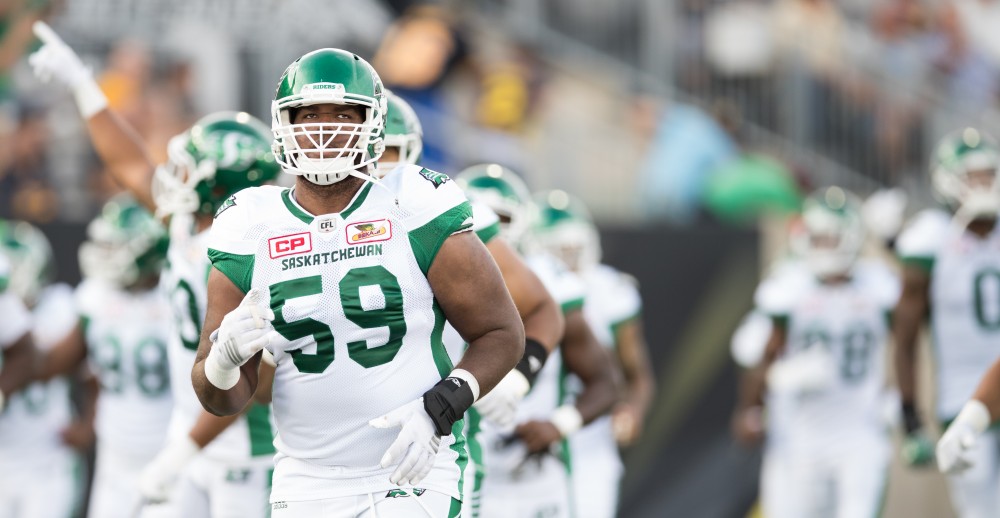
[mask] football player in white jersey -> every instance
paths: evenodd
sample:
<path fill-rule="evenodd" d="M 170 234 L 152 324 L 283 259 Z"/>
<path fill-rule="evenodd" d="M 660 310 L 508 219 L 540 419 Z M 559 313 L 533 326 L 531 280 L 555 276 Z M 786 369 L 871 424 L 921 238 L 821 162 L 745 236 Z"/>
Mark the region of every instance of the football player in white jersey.
<path fill-rule="evenodd" d="M 997 217 L 1000 206 L 1000 184 L 997 180 L 997 169 L 1000 164 L 1000 145 L 991 137 L 974 128 L 967 128 L 946 136 L 938 145 L 932 158 L 931 172 L 934 189 L 949 206 L 952 212 L 937 209 L 927 210 L 916 215 L 897 240 L 897 251 L 904 265 L 904 288 L 898 305 L 894 332 L 897 344 L 896 369 L 903 405 L 905 423 L 912 451 L 928 454 L 927 439 L 914 406 L 916 387 L 915 370 L 917 337 L 926 319 L 930 323 L 936 371 L 936 416 L 945 426 L 958 416 L 965 402 L 972 398 L 977 383 L 1000 354 L 1000 241 Z M 995 516 L 1000 507 L 1000 434 L 991 430 L 988 437 L 978 441 L 965 455 L 975 460 L 971 469 L 948 476 L 951 500 L 958 514 L 962 518 Z M 926 454 L 919 460 L 930 461 Z"/>
<path fill-rule="evenodd" d="M 161 276 L 161 285 L 172 301 L 176 330 L 167 345 L 175 407 L 166 445 L 140 476 L 140 490 L 151 503 L 167 500 L 185 516 L 265 516 L 273 451 L 270 412 L 266 405 L 251 404 L 243 414 L 220 418 L 202 410 L 189 380 L 206 307 L 208 264 L 206 240 L 213 215 L 235 191 L 275 179 L 279 170 L 270 151 L 271 135 L 265 125 L 245 112 L 220 112 L 206 116 L 168 144 L 168 162 L 160 167 L 153 164 L 137 134 L 107 105 L 107 99 L 77 55 L 45 23 L 37 22 L 34 30 L 44 44 L 29 60 L 36 74 L 45 81 L 53 77 L 71 88 L 97 152 L 111 174 L 145 207 L 168 220 L 170 240 L 167 267 Z"/>
<path fill-rule="evenodd" d="M 479 427 L 475 409 L 469 415 L 476 439 L 472 444 L 481 452 L 482 460 L 478 462 L 476 486 L 481 500 L 478 509 L 473 508 L 473 516 L 499 517 L 532 516 L 569 516 L 572 511 L 569 471 L 572 464 L 567 439 L 582 427 L 608 412 L 617 398 L 613 365 L 595 337 L 584 317 L 585 288 L 580 278 L 553 256 L 538 250 L 528 252 L 525 260 L 563 309 L 566 326 L 558 354 L 552 354 L 539 374 L 533 389 L 518 408 L 513 430 L 496 427 Z M 524 183 L 515 173 L 497 164 L 484 164 L 466 169 L 456 177 L 473 201 L 488 206 L 498 217 L 495 230 L 480 230 L 485 242 L 498 235 L 523 248 L 537 210 Z M 565 385 L 567 373 L 575 374 L 584 386 L 575 401 L 569 400 Z"/>
<path fill-rule="evenodd" d="M 271 109 L 275 156 L 283 171 L 296 176 L 294 188 L 260 187 L 243 190 L 217 213 L 210 236 L 209 305 L 192 379 L 204 407 L 221 415 L 239 412 L 256 392 L 261 351 L 266 347 L 274 355 L 273 406 L 278 429 L 272 493 L 272 516 L 383 516 L 457 516 L 461 507 L 463 466 L 467 462 L 462 417 L 480 395 L 488 392 L 517 364 L 524 350 L 524 332 L 516 309 L 487 250 L 471 231 L 473 212 L 461 192 L 447 176 L 415 166 L 400 166 L 379 180 L 371 175 L 383 150 L 386 101 L 378 75 L 365 60 L 341 49 L 318 49 L 295 60 L 281 77 Z M 470 344 L 458 366 L 453 366 L 440 338 L 446 318 Z"/>
<path fill-rule="evenodd" d="M 24 369 L 29 376 L 35 376 L 36 360 L 26 365 L 10 353 L 26 346 L 22 343 L 4 351 L 3 369 L 0 373 L 0 389 L 5 395 L 6 403 L 0 416 L 0 517 L 65 517 L 73 513 L 81 495 L 79 457 L 72 446 L 87 447 L 92 437 L 88 418 L 92 409 L 92 397 L 81 397 L 83 421 L 76 421 L 70 398 L 69 380 L 64 378 L 33 382 L 14 394 L 10 383 L 17 374 L 14 369 Z M 16 305 L 29 308 L 33 314 L 30 320 L 16 307 L 9 318 L 4 315 L 2 328 L 11 323 L 13 330 L 0 332 L 8 338 L 23 332 L 24 324 L 30 321 L 32 340 L 40 352 L 47 351 L 72 330 L 77 320 L 71 287 L 54 283 L 54 260 L 49 242 L 41 231 L 28 223 L 0 221 L 0 253 L 9 258 L 11 267 L 5 294 L 0 296 L 6 309 L 20 299 Z M 11 341 L 3 340 L 3 346 L 11 345 Z"/>
<path fill-rule="evenodd" d="M 768 423 L 767 433 L 782 437 L 781 465 L 769 468 L 788 471 L 776 477 L 783 482 L 780 507 L 762 509 L 768 517 L 836 516 L 842 518 L 879 515 L 892 448 L 883 417 L 885 347 L 889 333 L 889 317 L 900 291 L 896 276 L 882 263 L 857 260 L 865 238 L 858 199 L 838 187 L 830 187 L 813 194 L 803 203 L 803 233 L 793 237 L 793 244 L 805 261 L 780 268 L 759 286 L 755 298 L 758 309 L 772 318 L 771 333 L 761 364 L 741 398 L 741 411 L 760 415 L 764 400 L 764 383 L 780 397 L 768 397 L 768 403 L 781 399 L 781 419 Z M 783 429 L 770 428 L 779 423 Z"/>
<path fill-rule="evenodd" d="M 598 232 L 583 202 L 560 190 L 537 193 L 533 198 L 539 208 L 531 239 L 551 254 L 559 258 L 584 281 L 587 288 L 583 314 L 601 344 L 611 352 L 621 369 L 625 383 L 621 401 L 617 404 L 612 415 L 602 417 L 573 435 L 570 441 L 573 463 L 572 476 L 575 517 L 580 518 L 610 518 L 616 514 L 619 483 L 624 470 L 618 452 L 618 446 L 631 444 L 639 433 L 654 391 L 654 382 L 640 316 L 642 303 L 634 278 L 600 262 L 601 252 Z"/>
<path fill-rule="evenodd" d="M 491 392 L 478 400 L 474 407 L 482 417 L 499 426 L 506 426 L 513 422 L 518 402 L 527 394 L 544 364 L 549 353 L 554 350 L 563 334 L 564 326 L 561 309 L 545 288 L 544 284 L 506 240 L 498 237 L 499 220 L 495 213 L 483 204 L 471 202 L 474 217 L 473 230 L 485 245 L 496 263 L 521 317 L 525 331 L 525 352 L 520 362 Z M 387 102 L 385 134 L 385 150 L 377 165 L 376 176 L 380 178 L 400 165 L 417 165 L 421 156 L 422 144 L 422 128 L 416 114 L 406 101 L 386 90 Z M 458 363 L 465 348 L 465 343 L 452 326 L 448 325 L 444 332 L 444 342 L 453 361 Z"/>
<path fill-rule="evenodd" d="M 163 446 L 172 409 L 166 343 L 173 329 L 168 299 L 156 287 L 168 247 L 166 232 L 152 215 L 127 196 L 119 195 L 108 202 L 88 227 L 88 239 L 80 248 L 79 258 L 84 280 L 75 292 L 80 321 L 70 334 L 46 354 L 40 376 L 45 379 L 78 371 L 86 362 L 100 383 L 94 426 L 97 434 L 97 457 L 89 511 L 90 516 L 131 518 L 142 501 L 138 489 L 138 477 L 143 468 Z"/>

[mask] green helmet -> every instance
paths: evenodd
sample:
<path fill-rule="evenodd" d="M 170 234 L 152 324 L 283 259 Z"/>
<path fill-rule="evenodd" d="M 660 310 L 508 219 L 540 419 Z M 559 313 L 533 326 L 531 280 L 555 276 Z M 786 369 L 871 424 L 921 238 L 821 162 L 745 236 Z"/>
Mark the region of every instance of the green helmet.
<path fill-rule="evenodd" d="M 227 198 L 242 189 L 263 184 L 276 178 L 280 170 L 271 151 L 272 136 L 264 123 L 245 112 L 217 112 L 202 118 L 186 131 L 172 138 L 168 145 L 168 162 L 156 169 L 153 184 L 153 194 L 158 214 L 193 213 L 212 215 Z"/>
<path fill-rule="evenodd" d="M 387 101 L 380 78 L 372 66 L 358 55 L 338 49 L 326 48 L 307 53 L 288 66 L 279 82 L 272 106 L 272 128 L 275 138 L 273 149 L 276 158 L 285 173 L 303 176 L 312 183 L 323 185 L 333 184 L 353 175 L 366 178 L 359 170 L 372 169 L 384 150 L 384 135 Z M 359 124 L 313 123 L 293 124 L 293 109 L 316 104 L 335 104 L 360 106 L 364 108 L 364 121 Z M 336 146 L 335 138 L 342 133 L 351 136 L 343 146 Z M 295 137 L 305 137 L 310 143 L 308 147 L 302 147 Z"/>
<path fill-rule="evenodd" d="M 495 212 L 500 218 L 501 233 L 511 242 L 518 244 L 532 224 L 536 211 L 530 192 L 523 180 L 511 170 L 498 164 L 481 164 L 466 168 L 457 175 L 455 180 L 471 201 L 485 205 Z"/>
<path fill-rule="evenodd" d="M 534 200 L 538 209 L 536 221 L 532 229 L 532 241 L 542 249 L 559 258 L 572 270 L 578 272 L 587 270 L 599 264 L 601 253 L 599 235 L 588 210 L 580 200 L 560 189 L 536 193 Z"/>
<path fill-rule="evenodd" d="M 930 165 L 932 180 L 936 193 L 956 211 L 969 220 L 981 217 L 995 217 L 1000 210 L 1000 184 L 996 180 L 997 170 L 1000 165 L 1000 146 L 993 137 L 974 128 L 966 128 L 948 134 L 936 146 Z M 974 179 L 970 173 L 977 173 Z"/>
<path fill-rule="evenodd" d="M 846 274 L 850 271 L 861 252 L 865 239 L 865 229 L 861 212 L 861 202 L 855 195 L 839 187 L 831 186 L 817 191 L 804 200 L 801 217 L 802 227 L 792 235 L 791 243 L 794 251 L 805 259 L 810 269 L 819 277 L 827 277 Z"/>
<path fill-rule="evenodd" d="M 385 149 L 398 148 L 398 161 L 394 162 L 381 161 L 377 164 L 376 175 L 381 178 L 390 171 L 401 165 L 408 164 L 416 164 L 420 161 L 423 145 L 423 133 L 421 124 L 414 110 L 406 101 L 387 90 L 388 108 L 386 113 L 385 136 Z"/>
<path fill-rule="evenodd" d="M 126 195 L 118 195 L 107 202 L 100 213 L 87 227 L 87 239 L 79 248 L 79 262 L 83 275 L 87 278 L 104 280 L 123 288 L 131 287 L 141 280 L 153 278 L 162 270 L 166 259 L 168 239 L 165 229 L 155 218 L 132 198 Z"/>
<path fill-rule="evenodd" d="M 38 228 L 24 221 L 16 221 L 0 220 L 0 252 L 7 257 L 9 264 L 9 273 L 7 289 L 19 296 L 28 305 L 33 307 L 40 290 L 55 281 L 55 261 L 50 242 Z"/>

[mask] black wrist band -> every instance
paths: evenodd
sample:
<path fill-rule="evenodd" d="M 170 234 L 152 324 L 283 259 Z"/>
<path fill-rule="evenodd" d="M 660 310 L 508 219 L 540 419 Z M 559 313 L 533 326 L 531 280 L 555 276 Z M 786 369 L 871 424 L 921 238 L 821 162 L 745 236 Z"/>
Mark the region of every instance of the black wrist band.
<path fill-rule="evenodd" d="M 522 358 L 514 368 L 522 373 L 529 382 L 529 386 L 533 386 L 538 374 L 544 365 L 549 353 L 541 343 L 531 338 L 526 338 L 524 352 Z"/>
<path fill-rule="evenodd" d="M 922 423 L 914 403 L 910 402 L 903 402 L 902 405 L 903 423 L 906 433 L 910 434 L 922 428 Z"/>
<path fill-rule="evenodd" d="M 465 380 L 454 377 L 449 377 L 439 382 L 423 395 L 424 408 L 434 424 L 436 433 L 441 436 L 451 435 L 453 425 L 462 418 L 465 413 L 474 403 L 474 396 L 471 388 Z"/>

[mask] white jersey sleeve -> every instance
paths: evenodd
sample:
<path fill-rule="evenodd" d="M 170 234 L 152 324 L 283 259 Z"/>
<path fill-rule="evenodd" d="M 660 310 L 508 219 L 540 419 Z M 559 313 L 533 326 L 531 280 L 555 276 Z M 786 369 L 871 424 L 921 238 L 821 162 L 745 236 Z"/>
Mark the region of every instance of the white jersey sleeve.
<path fill-rule="evenodd" d="M 415 166 L 406 166 L 396 170 L 397 174 L 391 174 L 385 179 L 399 184 L 389 186 L 398 192 L 400 206 L 408 215 L 405 221 L 413 250 L 422 271 L 426 274 L 444 241 L 452 235 L 473 229 L 473 209 L 460 188 L 446 175 Z"/>
<path fill-rule="evenodd" d="M 250 233 L 255 226 L 258 218 L 267 216 L 254 211 L 255 200 L 260 195 L 260 191 L 275 187 L 245 189 L 233 195 L 224 202 L 216 213 L 208 239 L 208 254 L 213 266 L 228 277 L 244 293 L 250 290 L 253 275 L 255 254 L 257 250 L 257 244 Z"/>
<path fill-rule="evenodd" d="M 775 269 L 774 273 L 760 284 L 755 293 L 754 302 L 759 311 L 773 319 L 786 319 L 792 312 L 797 302 L 811 282 L 812 278 L 804 264 L 796 263 L 785 263 Z"/>
<path fill-rule="evenodd" d="M 7 349 L 32 329 L 32 319 L 30 313 L 19 298 L 14 294 L 6 290 L 8 284 L 9 264 L 4 256 L 0 254 L 0 314 L 3 320 L 3 325 L 0 325 L 0 349 Z"/>
<path fill-rule="evenodd" d="M 947 213 L 940 210 L 933 209 L 919 212 L 902 232 L 896 242 L 896 253 L 904 263 L 919 266 L 929 271 L 932 266 L 951 224 L 951 219 Z"/>
<path fill-rule="evenodd" d="M 731 353 L 736 363 L 744 368 L 752 368 L 758 365 L 763 357 L 767 343 L 772 332 L 772 322 L 767 316 L 759 311 L 755 310 L 746 315 L 733 335 L 731 342 Z"/>
<path fill-rule="evenodd" d="M 487 244 L 500 233 L 500 221 L 498 215 L 491 209 L 482 203 L 473 202 L 471 205 L 473 213 L 474 221 L 473 229 L 484 244 Z"/>
<path fill-rule="evenodd" d="M 855 274 L 860 284 L 870 295 L 870 300 L 876 303 L 881 310 L 887 314 L 891 313 L 898 302 L 901 292 L 901 283 L 898 275 L 889 268 L 884 262 L 875 260 L 862 260 L 856 265 Z"/>

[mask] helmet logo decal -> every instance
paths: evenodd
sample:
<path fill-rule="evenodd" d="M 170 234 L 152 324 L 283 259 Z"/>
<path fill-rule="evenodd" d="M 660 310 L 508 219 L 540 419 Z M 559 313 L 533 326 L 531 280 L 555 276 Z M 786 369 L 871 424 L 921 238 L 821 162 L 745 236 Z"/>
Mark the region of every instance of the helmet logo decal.
<path fill-rule="evenodd" d="M 344 85 L 340 83 L 330 83 L 320 82 L 318 83 L 313 83 L 305 85 L 301 88 L 302 92 L 306 92 L 316 90 L 331 90 L 343 92 L 345 91 Z"/>

